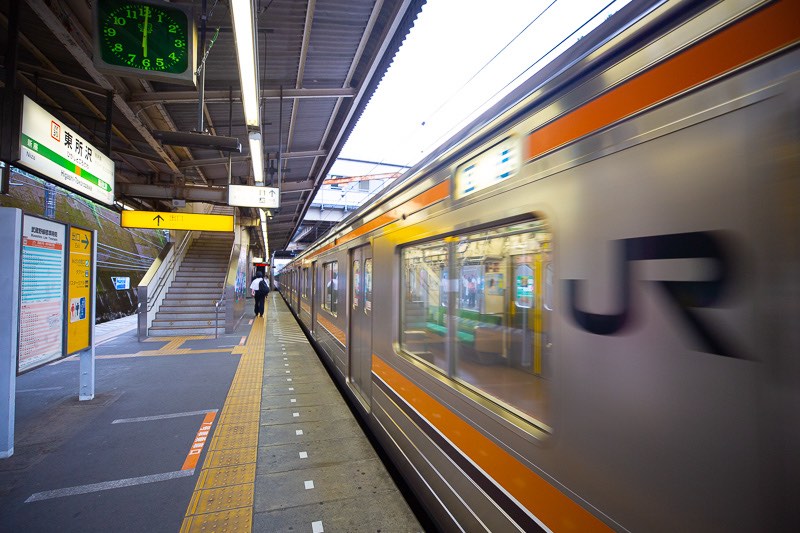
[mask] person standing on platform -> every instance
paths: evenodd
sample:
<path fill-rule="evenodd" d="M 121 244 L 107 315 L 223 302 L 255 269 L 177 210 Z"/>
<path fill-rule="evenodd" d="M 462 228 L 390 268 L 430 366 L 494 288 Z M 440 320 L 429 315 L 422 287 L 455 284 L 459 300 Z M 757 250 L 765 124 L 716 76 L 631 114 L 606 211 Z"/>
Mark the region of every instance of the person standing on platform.
<path fill-rule="evenodd" d="M 255 300 L 255 304 L 254 308 L 255 316 L 263 316 L 264 310 L 264 301 L 269 291 L 268 285 L 263 278 L 263 274 L 261 272 L 257 272 L 255 277 L 251 283 L 250 288 Z"/>

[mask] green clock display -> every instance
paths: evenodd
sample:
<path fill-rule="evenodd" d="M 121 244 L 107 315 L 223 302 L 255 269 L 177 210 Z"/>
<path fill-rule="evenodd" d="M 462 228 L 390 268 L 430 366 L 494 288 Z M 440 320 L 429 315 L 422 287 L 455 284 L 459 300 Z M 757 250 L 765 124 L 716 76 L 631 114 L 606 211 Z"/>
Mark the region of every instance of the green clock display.
<path fill-rule="evenodd" d="M 186 12 L 179 8 L 167 4 L 129 0 L 98 0 L 97 13 L 97 28 L 96 43 L 103 62 L 107 65 L 133 69 L 149 73 L 158 73 L 180 75 L 188 71 L 192 56 L 193 38 L 192 27 Z"/>

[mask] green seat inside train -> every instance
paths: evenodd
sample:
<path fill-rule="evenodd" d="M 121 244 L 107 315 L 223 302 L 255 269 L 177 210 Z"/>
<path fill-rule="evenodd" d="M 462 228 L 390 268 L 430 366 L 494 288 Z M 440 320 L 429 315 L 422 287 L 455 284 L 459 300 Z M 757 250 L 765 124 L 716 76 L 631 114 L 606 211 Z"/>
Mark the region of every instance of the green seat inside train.
<path fill-rule="evenodd" d="M 456 319 L 457 329 L 456 336 L 460 342 L 470 344 L 474 344 L 475 340 L 475 331 L 477 327 L 499 326 L 502 322 L 502 317 L 499 315 L 483 314 L 474 310 L 460 309 L 457 313 Z M 428 320 L 425 325 L 426 329 L 440 336 L 445 336 L 447 332 L 447 316 L 443 307 L 430 307 L 428 315 Z"/>

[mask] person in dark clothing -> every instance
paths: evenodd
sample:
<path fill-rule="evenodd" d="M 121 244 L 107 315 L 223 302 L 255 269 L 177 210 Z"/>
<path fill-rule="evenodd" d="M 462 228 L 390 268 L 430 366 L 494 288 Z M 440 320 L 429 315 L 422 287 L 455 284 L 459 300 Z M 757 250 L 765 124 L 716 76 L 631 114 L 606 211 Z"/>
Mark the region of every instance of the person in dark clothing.
<path fill-rule="evenodd" d="M 263 316 L 264 310 L 264 300 L 269 291 L 267 283 L 263 278 L 261 272 L 257 272 L 250 286 L 251 291 L 255 301 L 254 312 L 256 316 Z"/>

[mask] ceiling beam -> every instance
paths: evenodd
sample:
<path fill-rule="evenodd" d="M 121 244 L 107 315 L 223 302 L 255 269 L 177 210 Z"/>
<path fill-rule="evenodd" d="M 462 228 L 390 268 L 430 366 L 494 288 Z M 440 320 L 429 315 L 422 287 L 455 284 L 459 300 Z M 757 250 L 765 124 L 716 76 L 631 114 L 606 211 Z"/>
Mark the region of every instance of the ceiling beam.
<path fill-rule="evenodd" d="M 229 162 L 228 157 L 190 160 L 179 162 L 177 166 L 181 169 L 201 167 L 221 165 L 225 165 Z M 281 154 L 282 159 L 295 159 L 319 157 L 323 157 L 328 153 L 324 150 L 319 150 L 315 151 L 309 151 L 293 152 Z M 230 163 L 236 163 L 245 162 L 251 160 L 249 155 L 231 156 Z M 270 153 L 267 156 L 272 159 L 276 159 L 278 154 Z M 137 157 L 133 152 L 128 154 Z"/>
<path fill-rule="evenodd" d="M 306 181 L 294 182 L 286 182 L 282 183 L 281 192 L 282 193 L 300 192 L 301 191 L 312 190 L 314 186 L 314 182 L 311 180 L 304 180 Z"/>
<path fill-rule="evenodd" d="M 131 94 L 128 98 L 128 103 L 135 104 L 160 103 L 170 104 L 191 103 L 196 103 L 199 97 L 197 91 L 158 91 Z M 312 88 L 310 89 L 284 89 L 283 94 L 284 99 L 289 98 L 299 99 L 314 98 L 351 98 L 356 96 L 356 90 L 349 88 Z M 232 91 L 226 90 L 208 90 L 204 91 L 204 103 L 227 103 L 231 101 L 237 102 L 241 101 L 241 91 L 237 90 Z M 263 89 L 261 93 L 261 99 L 280 99 L 280 89 Z"/>
<path fill-rule="evenodd" d="M 124 184 L 117 183 L 117 194 L 120 196 L 130 196 L 138 198 L 179 199 L 196 202 L 218 203 L 227 205 L 228 197 L 228 187 L 213 187 L 145 184 L 126 183 Z"/>
<path fill-rule="evenodd" d="M 164 163 L 160 157 L 153 155 L 144 153 L 137 150 L 125 149 L 127 148 L 114 147 L 113 152 L 121 155 L 125 155 L 146 161 L 158 163 Z"/>
<path fill-rule="evenodd" d="M 229 163 L 229 157 L 218 157 L 220 158 L 199 159 L 183 161 L 178 163 L 178 167 L 182 169 L 189 168 L 204 167 L 208 166 L 225 165 Z M 235 163 L 245 162 L 251 160 L 249 155 L 230 156 L 230 162 Z"/>

